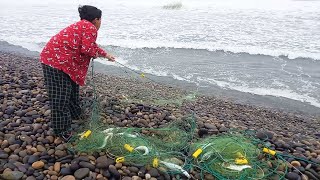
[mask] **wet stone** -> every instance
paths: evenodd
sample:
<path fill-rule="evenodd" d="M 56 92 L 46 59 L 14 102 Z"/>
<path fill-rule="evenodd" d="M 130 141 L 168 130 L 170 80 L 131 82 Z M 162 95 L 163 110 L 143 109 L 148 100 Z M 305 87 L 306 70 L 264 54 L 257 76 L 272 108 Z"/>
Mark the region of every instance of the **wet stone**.
<path fill-rule="evenodd" d="M 106 157 L 107 156 L 102 156 L 98 158 L 97 157 L 96 163 L 96 167 L 99 168 L 106 168 L 110 166 L 108 165 L 114 164 L 114 160 L 111 159 Z"/>
<path fill-rule="evenodd" d="M 301 177 L 297 174 L 293 172 L 288 172 L 290 173 L 287 173 L 285 177 L 289 180 L 299 180 L 300 178 Z"/>
<path fill-rule="evenodd" d="M 210 129 L 216 129 L 216 126 L 214 124 L 208 123 L 206 123 L 204 124 L 205 128 Z"/>
<path fill-rule="evenodd" d="M 8 171 L 4 172 L 0 177 L 3 179 L 8 180 L 18 180 L 22 178 L 24 174 L 22 172 L 16 171 Z"/>
<path fill-rule="evenodd" d="M 33 176 L 28 176 L 26 180 L 35 180 L 37 179 Z"/>
<path fill-rule="evenodd" d="M 61 180 L 75 180 L 75 177 L 71 175 L 66 175 L 68 176 L 64 176 Z"/>
<path fill-rule="evenodd" d="M 160 176 L 160 175 L 157 169 L 153 168 L 151 168 L 148 172 L 152 177 L 156 177 Z"/>
<path fill-rule="evenodd" d="M 62 175 L 72 175 L 73 174 L 71 169 L 69 168 L 61 168 L 60 173 Z M 78 167 L 77 169 L 79 169 Z"/>
<path fill-rule="evenodd" d="M 95 167 L 94 165 L 88 162 L 85 162 L 83 161 L 79 163 L 80 167 L 87 168 L 88 168 L 92 171 L 94 171 Z"/>
<path fill-rule="evenodd" d="M 14 113 L 15 109 L 15 107 L 13 106 L 9 106 L 6 111 L 6 114 L 10 115 Z"/>
<path fill-rule="evenodd" d="M 108 171 L 109 169 L 109 171 L 112 175 L 114 178 L 119 179 L 121 175 L 120 174 L 117 170 L 115 166 L 114 165 L 110 165 Z"/>
<path fill-rule="evenodd" d="M 90 170 L 87 168 L 81 168 L 77 170 L 74 174 L 75 178 L 78 179 L 82 179 L 89 175 Z"/>
<path fill-rule="evenodd" d="M 21 135 L 20 138 L 22 141 L 28 143 L 26 144 L 31 144 L 33 140 L 31 140 L 33 139 L 26 135 Z"/>
<path fill-rule="evenodd" d="M 258 138 L 262 140 L 271 140 L 273 137 L 273 133 L 272 133 L 269 131 L 258 131 L 256 135 L 257 137 Z"/>

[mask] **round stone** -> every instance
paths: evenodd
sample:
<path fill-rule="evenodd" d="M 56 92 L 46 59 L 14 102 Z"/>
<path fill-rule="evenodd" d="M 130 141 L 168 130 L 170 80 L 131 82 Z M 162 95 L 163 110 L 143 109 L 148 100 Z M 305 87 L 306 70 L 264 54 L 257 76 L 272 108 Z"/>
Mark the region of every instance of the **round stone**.
<path fill-rule="evenodd" d="M 89 168 L 81 168 L 79 169 L 76 171 L 75 170 L 74 177 L 77 179 L 82 179 L 86 177 L 86 175 L 87 177 L 90 171 Z"/>
<path fill-rule="evenodd" d="M 296 168 L 301 166 L 300 162 L 298 161 L 292 161 L 290 164 L 295 167 L 296 167 Z"/>
<path fill-rule="evenodd" d="M 68 176 L 64 176 L 61 180 L 75 180 L 75 177 L 71 175 L 66 175 Z"/>
<path fill-rule="evenodd" d="M 34 169 L 39 169 L 43 168 L 45 164 L 44 163 L 43 161 L 37 161 L 33 163 L 32 166 Z"/>
<path fill-rule="evenodd" d="M 297 174 L 293 172 L 290 172 L 286 174 L 285 177 L 289 180 L 299 180 L 300 178 L 301 177 Z"/>

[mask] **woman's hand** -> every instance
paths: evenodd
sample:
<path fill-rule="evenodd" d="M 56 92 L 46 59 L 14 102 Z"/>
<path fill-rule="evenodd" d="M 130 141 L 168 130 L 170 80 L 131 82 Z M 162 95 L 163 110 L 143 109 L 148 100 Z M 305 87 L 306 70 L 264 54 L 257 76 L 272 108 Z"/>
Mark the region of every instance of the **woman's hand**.
<path fill-rule="evenodd" d="M 109 61 L 114 62 L 115 61 L 115 57 L 110 54 L 107 54 L 106 57 Z"/>

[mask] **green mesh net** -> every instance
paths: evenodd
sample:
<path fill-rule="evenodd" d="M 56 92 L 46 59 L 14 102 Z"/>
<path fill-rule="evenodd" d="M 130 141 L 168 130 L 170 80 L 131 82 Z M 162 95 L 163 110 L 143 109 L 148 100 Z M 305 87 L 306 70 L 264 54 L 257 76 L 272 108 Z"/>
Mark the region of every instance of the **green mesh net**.
<path fill-rule="evenodd" d="M 209 173 L 215 176 L 220 179 L 265 179 L 269 176 L 277 175 L 277 168 L 282 162 L 272 157 L 269 157 L 265 155 L 259 145 L 256 144 L 257 140 L 239 133 L 233 133 L 222 135 L 209 137 L 201 140 L 191 145 L 191 152 L 195 162 L 200 168 Z"/>
<path fill-rule="evenodd" d="M 194 114 L 186 116 L 181 119 L 175 119 L 165 126 L 157 128 L 143 127 L 139 128 L 135 127 L 117 127 L 112 124 L 106 124 L 101 122 L 101 117 L 107 115 L 102 113 L 102 111 L 93 80 L 91 82 L 93 89 L 93 100 L 84 105 L 91 110 L 90 117 L 83 127 L 79 129 L 79 135 L 74 138 L 69 144 L 74 151 L 81 152 L 96 152 L 102 151 L 106 152 L 110 155 L 118 162 L 125 162 L 131 164 L 136 164 L 153 167 L 170 174 L 182 174 L 190 179 L 191 176 L 189 172 L 193 166 L 199 171 L 209 173 L 219 179 L 268 179 L 269 177 L 277 179 L 283 179 L 283 174 L 277 174 L 276 169 L 280 166 L 285 166 L 285 163 L 272 156 L 267 155 L 262 152 L 263 143 L 245 133 L 231 132 L 227 134 L 200 139 L 194 143 L 194 137 L 196 129 L 196 120 Z M 185 102 L 196 100 L 197 93 L 178 93 L 172 92 L 168 94 L 163 92 L 152 85 L 153 88 L 145 88 L 130 94 L 130 89 L 135 87 L 129 87 L 126 84 L 115 87 L 119 94 L 123 94 L 115 100 L 120 103 L 140 104 L 144 103 L 154 106 L 170 106 L 172 105 L 180 107 Z"/>
<path fill-rule="evenodd" d="M 172 97 L 168 96 L 162 98 L 160 94 L 164 94 L 160 92 L 157 96 L 157 92 L 148 90 L 144 90 L 144 91 L 135 93 L 130 95 L 123 95 L 122 102 L 127 103 L 137 103 L 150 104 L 158 106 L 171 106 L 180 107 L 182 106 L 184 102 L 191 102 L 195 101 L 197 97 L 197 93 L 196 92 L 190 93 L 178 94 Z"/>
<path fill-rule="evenodd" d="M 143 137 L 147 140 L 153 143 L 153 145 L 157 148 L 162 150 L 163 151 L 173 151 L 180 152 L 184 150 L 188 147 L 189 143 L 192 139 L 194 135 L 196 128 L 196 124 L 194 115 L 190 115 L 185 117 L 180 120 L 177 120 L 170 123 L 167 127 L 154 129 L 152 128 L 147 128 L 135 129 L 141 131 L 142 134 L 143 132 Z"/>
<path fill-rule="evenodd" d="M 194 124 L 188 124 L 193 122 L 191 117 L 187 117 L 185 121 L 172 123 L 166 127 L 154 129 L 150 128 L 105 128 L 107 129 L 99 128 L 93 130 L 89 136 L 81 138 L 85 133 L 80 134 L 78 139 L 74 140 L 73 147 L 75 151 L 82 152 L 88 152 L 103 151 L 114 157 L 115 161 L 120 163 L 124 162 L 132 164 L 137 164 L 145 166 L 149 166 L 159 168 L 163 171 L 170 174 L 179 174 L 181 173 L 188 177 L 189 175 L 182 167 L 185 162 L 186 157 L 180 152 L 187 147 L 193 136 L 194 128 Z M 188 123 L 187 118 L 191 121 Z"/>

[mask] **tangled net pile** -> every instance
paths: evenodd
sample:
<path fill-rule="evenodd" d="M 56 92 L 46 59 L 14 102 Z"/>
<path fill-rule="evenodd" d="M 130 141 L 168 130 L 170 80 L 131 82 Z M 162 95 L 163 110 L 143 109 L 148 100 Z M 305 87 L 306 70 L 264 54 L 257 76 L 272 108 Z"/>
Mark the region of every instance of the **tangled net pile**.
<path fill-rule="evenodd" d="M 191 145 L 191 150 L 194 161 L 201 169 L 213 175 L 219 179 L 265 179 L 270 176 L 277 174 L 276 170 L 282 161 L 273 158 L 269 156 L 262 151 L 263 144 L 256 139 L 249 137 L 242 133 L 231 133 L 217 136 L 208 137 L 192 144 Z M 267 163 L 272 163 L 274 168 L 271 168 Z"/>
<path fill-rule="evenodd" d="M 267 153 L 263 153 L 262 150 L 264 143 L 244 133 L 240 133 L 230 132 L 222 135 L 209 137 L 205 139 L 196 139 L 196 120 L 194 114 L 186 116 L 180 120 L 176 120 L 172 122 L 165 127 L 159 128 L 116 127 L 111 125 L 106 125 L 101 123 L 100 108 L 96 98 L 90 105 L 92 112 L 89 122 L 81 134 L 70 142 L 70 148 L 78 152 L 97 152 L 102 151 L 106 152 L 119 163 L 125 162 L 131 164 L 136 164 L 158 168 L 170 174 L 182 174 L 189 179 L 193 176 L 189 173 L 191 169 L 210 174 L 219 179 L 265 179 L 270 176 L 277 174 L 276 170 L 282 161 Z M 156 105 L 170 103 L 175 101 L 177 105 L 181 105 L 185 101 L 192 100 L 196 97 L 194 95 L 175 99 L 157 99 L 153 101 Z M 273 164 L 272 168 L 268 163 Z M 96 93 L 94 88 L 94 94 Z"/>
<path fill-rule="evenodd" d="M 79 152 L 85 152 L 104 151 L 116 159 L 116 162 L 125 162 L 155 167 L 162 167 L 169 173 L 183 173 L 189 178 L 189 174 L 182 168 L 184 164 L 186 157 L 182 152 L 187 151 L 188 144 L 192 139 L 195 132 L 195 122 L 193 116 L 188 116 L 182 121 L 173 122 L 166 127 L 154 129 L 152 128 L 129 128 L 107 127 L 102 128 L 102 125 L 98 128 L 93 129 L 87 137 L 83 137 L 84 133 L 80 134 L 80 138 L 75 140 L 72 147 Z"/>

